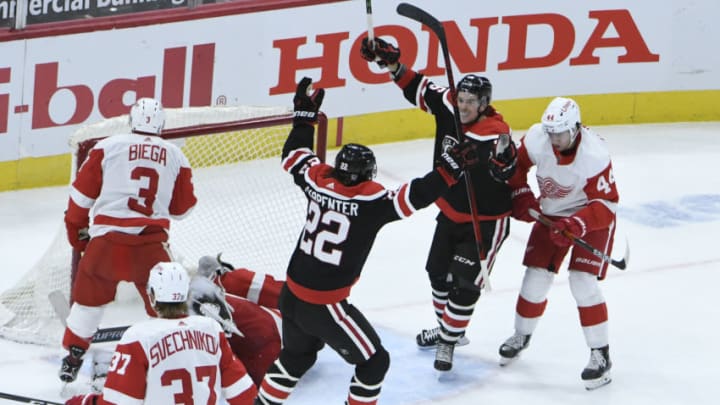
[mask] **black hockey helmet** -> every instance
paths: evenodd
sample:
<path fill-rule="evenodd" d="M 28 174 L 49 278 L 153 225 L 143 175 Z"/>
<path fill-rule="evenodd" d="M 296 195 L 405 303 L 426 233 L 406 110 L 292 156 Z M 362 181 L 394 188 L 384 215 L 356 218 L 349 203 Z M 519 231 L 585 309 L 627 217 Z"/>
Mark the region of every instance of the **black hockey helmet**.
<path fill-rule="evenodd" d="M 477 96 L 481 104 L 490 105 L 492 96 L 492 85 L 488 78 L 474 74 L 470 74 L 463 77 L 457 84 L 457 92 L 468 92 Z"/>
<path fill-rule="evenodd" d="M 377 170 L 375 157 L 372 151 L 365 146 L 358 144 L 351 143 L 343 146 L 336 156 L 333 176 L 346 186 L 350 186 L 355 185 L 364 181 L 371 180 L 376 176 Z"/>

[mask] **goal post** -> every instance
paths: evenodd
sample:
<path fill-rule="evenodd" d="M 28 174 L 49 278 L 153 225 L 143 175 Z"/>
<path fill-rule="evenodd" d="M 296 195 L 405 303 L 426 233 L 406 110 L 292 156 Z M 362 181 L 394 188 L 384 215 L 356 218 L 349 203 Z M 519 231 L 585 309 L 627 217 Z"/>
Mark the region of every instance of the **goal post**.
<path fill-rule="evenodd" d="M 193 168 L 193 181 L 198 202 L 192 212 L 182 220 L 171 222 L 169 244 L 174 258 L 193 271 L 200 256 L 222 254 L 223 260 L 236 265 L 284 279 L 287 264 L 305 219 L 305 198 L 290 176 L 281 169 L 280 160 L 282 147 L 292 126 L 292 111 L 284 107 L 239 106 L 167 109 L 166 127 L 161 136 L 179 145 Z M 49 345 L 59 345 L 63 328 L 47 298 L 50 291 L 61 290 L 68 296 L 79 256 L 75 254 L 66 239 L 64 225 L 60 224 L 59 229 L 51 245 L 38 261 L 16 285 L 0 294 L 0 336 L 17 341 Z M 73 152 L 72 179 L 93 145 L 102 139 L 113 134 L 130 132 L 127 115 L 110 119 L 82 128 L 71 136 L 70 143 Z M 324 161 L 327 145 L 327 117 L 320 113 L 316 133 L 316 153 Z M 120 288 L 115 305 L 122 306 L 124 300 L 138 300 L 133 288 Z M 111 326 L 128 321 L 114 319 L 106 314 L 102 324 Z"/>

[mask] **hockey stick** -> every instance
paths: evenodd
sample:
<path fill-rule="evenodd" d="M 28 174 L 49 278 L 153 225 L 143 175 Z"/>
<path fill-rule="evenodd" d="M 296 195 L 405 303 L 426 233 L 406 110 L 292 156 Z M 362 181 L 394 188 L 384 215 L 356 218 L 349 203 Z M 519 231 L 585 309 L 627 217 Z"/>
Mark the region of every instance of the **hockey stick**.
<path fill-rule="evenodd" d="M 374 47 L 374 30 L 373 26 L 372 7 L 372 0 L 365 0 L 366 6 L 367 23 L 368 29 L 368 41 L 372 50 Z"/>
<path fill-rule="evenodd" d="M 18 402 L 27 403 L 37 405 L 64 405 L 64 403 L 49 401 L 44 400 L 35 398 L 27 397 L 13 394 L 5 393 L 0 392 L 0 398 L 6 399 Z"/>
<path fill-rule="evenodd" d="M 595 248 L 587 242 L 566 230 L 562 230 L 561 233 L 577 245 L 583 248 L 598 257 L 608 262 L 620 270 L 625 270 L 629 261 L 629 245 L 626 241 L 626 249 L 624 257 L 620 260 L 616 260 L 599 250 Z M 558 230 L 553 221 L 544 215 L 533 209 L 529 209 L 529 215 L 544 225 L 554 229 Z"/>
<path fill-rule="evenodd" d="M 61 290 L 55 290 L 49 293 L 48 298 L 52 306 L 55 313 L 58 317 L 63 325 L 67 327 L 66 320 L 70 312 L 68 302 Z M 129 327 L 130 326 L 117 326 L 119 327 L 104 328 L 98 329 L 93 335 L 91 339 L 91 343 L 103 343 L 107 342 L 118 341 Z"/>
<path fill-rule="evenodd" d="M 456 90 L 445 31 L 441 22 L 431 15 L 423 10 L 417 7 L 407 3 L 400 3 L 397 8 L 397 13 L 408 18 L 417 21 L 431 29 L 438 38 L 442 50 L 449 89 L 451 97 L 456 97 Z M 476 196 L 469 170 L 465 170 L 464 176 L 470 208 L 472 222 L 478 257 L 478 264 L 480 267 L 480 274 L 486 288 L 491 291 L 488 269 L 482 263 L 482 255 L 483 249 L 481 231 L 477 213 Z M 452 101 L 456 136 L 460 142 L 466 139 L 465 135 L 462 130 L 459 112 L 456 102 Z M 478 288 L 483 288 L 481 284 Z"/>

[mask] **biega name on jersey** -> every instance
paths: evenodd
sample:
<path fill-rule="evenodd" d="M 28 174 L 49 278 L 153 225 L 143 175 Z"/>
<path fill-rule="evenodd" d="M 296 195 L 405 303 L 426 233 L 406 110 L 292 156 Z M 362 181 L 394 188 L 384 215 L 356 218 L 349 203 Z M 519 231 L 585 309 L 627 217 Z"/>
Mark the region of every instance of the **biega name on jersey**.
<path fill-rule="evenodd" d="M 140 159 L 153 161 L 166 166 L 167 155 L 167 151 L 165 147 L 159 145 L 149 144 L 134 144 L 129 147 L 129 153 L 128 160 L 132 161 Z"/>
<path fill-rule="evenodd" d="M 358 212 L 359 204 L 355 202 L 339 200 L 318 192 L 309 186 L 306 186 L 304 192 L 310 199 L 318 203 L 321 207 L 351 216 L 357 216 Z"/>
<path fill-rule="evenodd" d="M 214 355 L 219 351 L 219 344 L 217 336 L 196 330 L 184 330 L 182 331 L 177 331 L 165 336 L 156 343 L 150 347 L 151 366 L 154 367 L 161 361 L 178 352 L 186 350 L 202 350 Z"/>

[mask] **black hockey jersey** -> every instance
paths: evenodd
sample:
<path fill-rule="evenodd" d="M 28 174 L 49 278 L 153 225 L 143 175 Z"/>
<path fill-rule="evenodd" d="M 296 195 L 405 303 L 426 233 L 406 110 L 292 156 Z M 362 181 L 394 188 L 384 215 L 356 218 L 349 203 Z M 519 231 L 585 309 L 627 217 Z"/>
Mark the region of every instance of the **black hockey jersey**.
<path fill-rule="evenodd" d="M 368 181 L 349 187 L 344 185 L 332 177 L 333 167 L 323 163 L 312 151 L 314 127 L 305 125 L 293 128 L 284 146 L 282 157 L 282 168 L 292 175 L 296 184 L 301 188 L 308 201 L 306 222 L 288 266 L 286 280 L 288 288 L 298 297 L 307 302 L 318 304 L 336 303 L 348 297 L 352 286 L 358 280 L 378 231 L 387 223 L 408 217 L 416 211 L 431 204 L 456 181 L 441 169 L 432 171 L 421 178 L 417 178 L 393 191 L 374 181 Z"/>
<path fill-rule="evenodd" d="M 484 118 L 470 125 L 464 125 L 462 129 L 466 138 L 476 142 L 481 163 L 470 170 L 474 190 L 479 220 L 492 220 L 510 215 L 511 209 L 511 188 L 507 185 L 496 181 L 490 176 L 488 161 L 496 139 L 501 134 L 510 134 L 510 129 L 504 118 L 489 105 Z M 405 98 L 424 111 L 434 115 L 436 126 L 433 160 L 433 166 L 438 167 L 441 154 L 459 142 L 456 135 L 454 113 L 449 89 L 435 85 L 423 75 L 408 69 L 396 84 L 402 88 Z M 466 183 L 463 179 L 455 185 L 435 203 L 452 222 L 471 222 Z"/>

